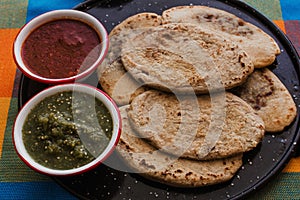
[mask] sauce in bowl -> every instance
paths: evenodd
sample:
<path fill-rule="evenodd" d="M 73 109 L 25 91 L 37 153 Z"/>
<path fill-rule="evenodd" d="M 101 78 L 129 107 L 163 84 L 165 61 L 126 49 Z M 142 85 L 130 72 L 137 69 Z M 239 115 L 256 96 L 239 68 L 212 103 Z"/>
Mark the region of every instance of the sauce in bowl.
<path fill-rule="evenodd" d="M 33 159 L 40 164 L 46 167 L 54 169 L 71 169 L 80 167 L 92 161 L 104 151 L 112 137 L 113 126 L 112 117 L 109 111 L 101 101 L 93 96 L 82 92 L 68 91 L 63 91 L 47 97 L 37 104 L 30 112 L 26 119 L 22 129 L 22 135 L 26 150 Z"/>
<path fill-rule="evenodd" d="M 32 31 L 26 39 L 23 45 L 21 54 L 25 65 L 34 73 L 47 78 L 65 78 L 74 76 L 84 71 L 92 65 L 98 58 L 101 52 L 101 46 L 100 48 L 101 39 L 96 31 L 92 27 L 85 23 L 78 20 L 70 19 L 62 19 L 56 20 L 44 24 Z"/>

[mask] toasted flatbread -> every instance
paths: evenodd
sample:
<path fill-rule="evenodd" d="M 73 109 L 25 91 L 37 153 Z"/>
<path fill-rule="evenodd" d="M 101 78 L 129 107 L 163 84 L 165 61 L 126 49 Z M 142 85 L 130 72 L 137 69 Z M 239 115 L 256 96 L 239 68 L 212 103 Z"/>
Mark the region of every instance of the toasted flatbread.
<path fill-rule="evenodd" d="M 141 29 L 145 27 L 152 26 L 156 26 L 161 25 L 161 16 L 154 13 L 140 13 L 130 17 L 123 21 L 112 30 L 109 35 L 110 39 L 110 45 L 108 53 L 106 57 L 98 69 L 99 82 L 104 91 L 108 93 L 116 102 L 119 105 L 125 105 L 129 103 L 131 98 L 140 93 L 144 91 L 145 89 L 133 79 L 131 77 L 124 68 L 120 59 L 122 45 Z"/>
<path fill-rule="evenodd" d="M 130 74 L 126 72 L 120 59 L 117 59 L 104 70 L 102 72 L 99 80 L 100 80 L 101 87 L 112 97 L 119 106 L 126 105 L 130 103 L 132 98 L 145 91 L 146 91 L 146 88 L 132 78 Z"/>
<path fill-rule="evenodd" d="M 129 17 L 123 21 L 115 27 L 112 30 L 109 34 L 110 42 L 110 47 L 107 55 L 105 61 L 107 61 L 109 65 L 110 64 L 120 57 L 120 53 L 122 48 L 122 45 L 128 41 L 130 41 L 132 37 L 133 37 L 140 32 L 146 27 L 152 27 L 159 26 L 162 24 L 162 20 L 160 15 L 155 14 L 155 13 L 146 12 L 144 13 L 140 13 Z"/>
<path fill-rule="evenodd" d="M 169 9 L 164 11 L 162 15 L 163 19 L 163 23 L 191 23 L 199 25 L 210 29 L 216 32 L 222 32 L 225 38 L 229 38 L 234 41 L 238 43 L 247 53 L 251 58 L 256 68 L 259 68 L 267 66 L 273 63 L 276 57 L 276 55 L 280 54 L 280 50 L 275 40 L 266 33 L 261 29 L 254 25 L 250 23 L 246 22 L 240 18 L 232 14 L 222 10 L 205 6 L 198 6 L 183 6 L 173 7 Z"/>
<path fill-rule="evenodd" d="M 221 94 L 194 96 L 185 96 L 181 97 L 153 90 L 149 90 L 139 95 L 132 100 L 128 113 L 129 118 L 132 126 L 139 134 L 139 135 L 157 148 L 161 150 L 177 156 L 194 159 L 204 160 L 227 157 L 251 150 L 257 146 L 261 141 L 264 135 L 264 124 L 262 120 L 247 103 L 240 98 L 228 92 Z"/>
<path fill-rule="evenodd" d="M 252 75 L 248 79 L 246 83 L 236 89 L 235 93 L 243 99 L 250 105 L 254 108 L 255 112 L 263 119 L 265 125 L 266 131 L 271 132 L 278 132 L 283 130 L 286 126 L 290 125 L 295 118 L 297 113 L 296 106 L 288 90 L 273 72 L 266 68 L 262 69 L 256 69 Z"/>
<path fill-rule="evenodd" d="M 231 41 L 228 41 L 221 36 L 216 34 L 210 30 L 206 29 L 190 24 L 167 24 L 167 25 L 156 27 L 150 27 L 134 37 L 131 41 L 124 44 L 122 51 L 121 58 L 125 69 L 138 81 L 148 86 L 156 89 L 178 93 L 193 93 L 200 94 L 207 93 L 221 89 L 230 89 L 244 82 L 248 76 L 253 71 L 254 67 L 251 61 L 245 52 L 237 45 Z"/>
<path fill-rule="evenodd" d="M 131 16 L 126 19 L 120 23 L 120 24 L 113 28 L 114 29 L 110 32 L 110 36 L 118 35 L 119 34 L 125 30 L 123 29 L 129 29 L 133 30 L 139 28 L 147 27 L 158 26 L 162 24 L 162 20 L 161 16 L 155 13 L 147 12 L 142 12 L 144 13 L 139 13 Z"/>
<path fill-rule="evenodd" d="M 197 187 L 210 185 L 224 182 L 230 180 L 238 170 L 242 164 L 242 154 L 237 155 L 229 158 L 209 161 L 200 161 L 178 158 L 173 157 L 168 154 L 159 151 L 144 140 L 138 137 L 134 131 L 130 126 L 127 115 L 128 106 L 120 107 L 122 118 L 122 132 L 119 143 L 117 147 L 117 151 L 119 154 L 125 161 L 132 170 L 132 172 L 139 173 L 143 176 L 154 181 L 177 187 Z"/>

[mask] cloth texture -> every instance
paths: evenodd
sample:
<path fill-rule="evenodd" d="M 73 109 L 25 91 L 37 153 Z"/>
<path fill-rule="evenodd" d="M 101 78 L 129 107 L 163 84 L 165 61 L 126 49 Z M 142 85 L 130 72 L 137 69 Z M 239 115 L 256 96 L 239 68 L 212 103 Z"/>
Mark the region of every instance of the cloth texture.
<path fill-rule="evenodd" d="M 0 80 L 1 84 L 0 91 L 0 199 L 77 199 L 75 197 L 60 186 L 52 179 L 46 176 L 37 173 L 26 166 L 18 157 L 14 149 L 12 141 L 12 127 L 18 111 L 18 93 L 21 74 L 13 60 L 12 49 L 14 40 L 21 27 L 31 19 L 38 15 L 51 10 L 60 9 L 70 9 L 83 1 L 80 0 L 0 0 L 0 7 Z M 300 51 L 300 0 L 246 0 L 246 2 L 264 14 L 283 30 L 292 42 L 299 54 Z M 248 199 L 300 199 L 300 156 L 292 159 L 281 173 L 264 186 L 264 187 L 251 195 Z"/>

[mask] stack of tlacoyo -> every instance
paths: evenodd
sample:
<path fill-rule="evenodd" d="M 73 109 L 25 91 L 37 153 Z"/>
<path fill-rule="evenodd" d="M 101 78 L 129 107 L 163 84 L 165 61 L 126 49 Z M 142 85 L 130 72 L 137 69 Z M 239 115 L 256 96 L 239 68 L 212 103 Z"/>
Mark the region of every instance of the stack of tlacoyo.
<path fill-rule="evenodd" d="M 110 34 L 110 49 L 106 58 L 98 70 L 99 80 L 102 87 L 117 103 L 120 107 L 123 121 L 123 128 L 120 141 L 117 149 L 119 153 L 133 170 L 150 179 L 170 185 L 182 187 L 196 187 L 214 184 L 226 181 L 232 178 L 242 164 L 242 154 L 256 147 L 264 137 L 265 132 L 276 132 L 281 131 L 292 122 L 296 115 L 296 107 L 291 96 L 283 84 L 267 67 L 273 63 L 280 51 L 279 47 L 273 39 L 259 28 L 227 12 L 213 8 L 201 6 L 180 6 L 164 11 L 161 16 L 154 13 L 142 13 L 129 17 L 113 29 Z M 234 88 L 235 94 L 230 92 Z"/>

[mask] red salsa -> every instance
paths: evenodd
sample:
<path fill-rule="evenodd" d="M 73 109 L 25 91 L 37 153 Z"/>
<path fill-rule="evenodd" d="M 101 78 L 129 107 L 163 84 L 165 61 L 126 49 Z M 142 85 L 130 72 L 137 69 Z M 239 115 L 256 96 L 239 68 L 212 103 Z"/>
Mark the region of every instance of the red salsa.
<path fill-rule="evenodd" d="M 80 73 L 89 67 L 98 59 L 101 50 L 100 46 L 101 40 L 96 31 L 86 23 L 77 20 L 67 19 L 60 20 L 55 20 L 42 25 L 36 29 L 32 31 L 22 46 L 22 56 L 26 66 L 34 73 L 49 78 L 64 78 L 76 75 Z"/>

